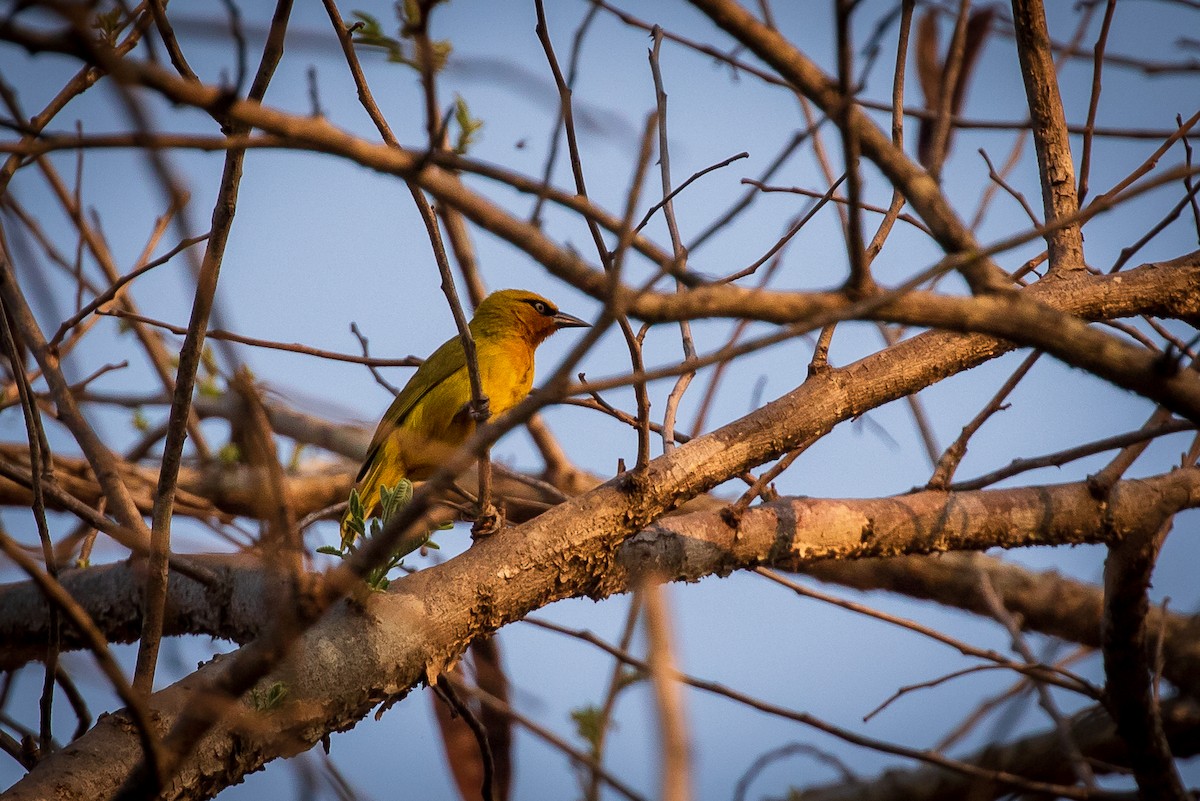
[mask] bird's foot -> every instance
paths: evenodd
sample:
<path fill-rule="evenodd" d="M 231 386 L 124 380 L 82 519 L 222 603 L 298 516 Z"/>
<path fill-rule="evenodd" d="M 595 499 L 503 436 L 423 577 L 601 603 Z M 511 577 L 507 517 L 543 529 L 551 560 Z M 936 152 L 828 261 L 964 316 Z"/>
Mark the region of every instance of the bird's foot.
<path fill-rule="evenodd" d="M 490 503 L 486 503 L 479 511 L 473 523 L 471 532 L 472 540 L 476 540 L 490 536 L 499 531 L 504 525 L 505 521 L 503 512 Z"/>

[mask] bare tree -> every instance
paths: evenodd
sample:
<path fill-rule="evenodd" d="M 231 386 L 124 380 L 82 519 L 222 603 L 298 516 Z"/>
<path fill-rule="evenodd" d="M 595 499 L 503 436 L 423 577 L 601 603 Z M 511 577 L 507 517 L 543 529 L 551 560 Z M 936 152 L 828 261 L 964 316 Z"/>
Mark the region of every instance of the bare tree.
<path fill-rule="evenodd" d="M 7 427 L 0 448 L 6 585 L 0 586 L 0 742 L 20 777 L 3 799 L 210 798 L 263 766 L 372 723 L 422 684 L 436 689 L 439 731 L 463 798 L 509 798 L 521 767 L 513 732 L 531 732 L 576 770 L 582 798 L 699 796 L 702 753 L 719 752 L 728 733 L 700 723 L 689 707 L 706 696 L 798 727 L 789 742 L 757 738 L 734 793 L 747 798 L 763 770 L 785 758 L 817 762 L 835 781 L 798 771 L 785 784 L 805 798 L 1193 797 L 1184 761 L 1200 744 L 1200 618 L 1172 610 L 1150 587 L 1164 547 L 1195 561 L 1188 511 L 1200 505 L 1200 378 L 1194 368 L 1200 305 L 1200 185 L 1189 139 L 1199 118 L 1195 77 L 1195 3 L 1082 2 L 1078 8 L 841 0 L 786 9 L 716 0 L 638 10 L 603 1 L 503 8 L 412 0 L 382 14 L 278 2 L 270 18 L 227 3 L 223 19 L 153 0 L 141 4 L 13 3 L 0 22 L 6 160 L 0 168 L 0 295 Z M 333 402 L 376 414 L 371 381 L 429 351 L 495 285 L 535 287 L 595 324 L 544 358 L 537 387 L 518 407 L 485 424 L 368 537 L 350 549 L 333 534 L 370 432 L 328 410 Z M 917 693 L 942 694 L 961 676 L 986 676 L 986 688 L 944 706 L 936 727 L 908 722 L 894 736 L 811 711 L 819 694 L 778 696 L 709 679 L 688 662 L 688 594 L 663 590 L 708 576 L 772 587 L 949 648 L 957 666 L 906 684 L 903 655 L 832 654 L 895 693 L 854 707 L 868 718 Z M 575 707 L 573 734 L 524 710 L 493 634 L 517 622 L 585 646 L 608 674 L 599 702 Z M 964 633 L 816 590 L 810 579 L 938 603 L 978 618 Z M 618 701 L 643 686 L 657 746 L 638 767 L 611 759 Z M 984 551 L 1041 547 L 1064 565 L 1083 543 L 1104 554 L 1102 577 L 1037 570 Z M 625 596 L 595 607 L 620 633 L 605 639 L 539 611 L 564 598 Z M 235 644 L 193 670 L 163 656 L 187 633 Z M 520 471 L 489 455 L 505 433 L 526 429 L 542 467 Z M 439 536 L 454 556 L 416 555 L 386 579 L 400 552 L 453 521 L 474 521 L 473 531 Z M 326 758 L 309 792 L 353 798 L 357 781 Z M 355 322 L 358 350 L 322 340 L 317 321 Z M 718 642 L 761 613 L 730 603 L 730 619 L 710 621 Z M 764 655 L 795 636 L 782 619 L 761 632 Z M 502 61 L 470 50 L 521 33 Z M 866 698 L 848 672 L 820 692 Z M 749 676 L 751 657 L 730 648 L 715 660 Z M 1039 723 L 1014 725 L 1026 703 L 1037 702 Z M 185 307 L 168 300 L 171 285 L 187 286 Z M 1194 576 L 1173 603 L 1195 603 Z M 541 658 L 569 676 L 566 654 Z"/>

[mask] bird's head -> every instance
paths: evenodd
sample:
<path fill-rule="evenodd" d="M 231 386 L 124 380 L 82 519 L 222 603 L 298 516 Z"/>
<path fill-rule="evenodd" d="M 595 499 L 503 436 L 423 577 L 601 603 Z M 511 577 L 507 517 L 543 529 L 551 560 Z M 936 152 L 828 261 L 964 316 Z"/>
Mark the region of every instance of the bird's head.
<path fill-rule="evenodd" d="M 573 327 L 590 327 L 589 323 L 559 310 L 552 302 L 533 292 L 516 289 L 507 289 L 492 293 L 480 303 L 470 324 L 473 336 L 486 335 L 498 336 L 516 334 L 524 338 L 535 347 L 558 329 Z"/>

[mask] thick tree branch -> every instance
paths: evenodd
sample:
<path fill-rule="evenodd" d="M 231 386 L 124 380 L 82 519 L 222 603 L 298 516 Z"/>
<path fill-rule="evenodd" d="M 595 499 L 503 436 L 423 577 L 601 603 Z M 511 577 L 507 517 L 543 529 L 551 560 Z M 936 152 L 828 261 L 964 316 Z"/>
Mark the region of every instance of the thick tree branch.
<path fill-rule="evenodd" d="M 1112 498 L 1111 519 L 1085 483 L 961 493 L 925 492 L 880 499 L 782 499 L 748 509 L 736 530 L 729 527 L 717 509 L 669 517 L 630 538 L 621 546 L 614 570 L 604 578 L 615 586 L 600 593 L 621 592 L 633 574 L 651 570 L 685 582 L 763 564 L 799 571 L 862 589 L 885 589 L 960 607 L 985 616 L 989 612 L 976 593 L 982 571 L 1008 607 L 1025 621 L 1027 628 L 1099 648 L 1102 597 L 1097 587 L 1061 578 L 1055 580 L 991 559 L 942 551 L 1109 541 L 1140 527 L 1146 510 L 1165 515 L 1195 505 L 1200 494 L 1200 470 L 1188 469 L 1144 481 L 1121 481 Z M 171 585 L 169 634 L 204 634 L 243 643 L 255 636 L 263 624 L 262 599 L 267 591 L 258 558 L 250 555 L 212 555 L 188 557 L 213 575 L 204 583 L 181 579 Z M 136 634 L 129 621 L 138 615 L 134 586 L 142 580 L 139 568 L 123 563 L 65 572 L 61 580 L 95 617 L 112 641 L 130 642 Z M 39 597 L 26 582 L 0 588 L 0 637 L 12 648 L 0 657 L 0 667 L 11 667 L 37 657 L 36 648 L 45 643 L 46 621 Z M 1146 625 L 1164 630 L 1165 676 L 1200 697 L 1200 647 L 1192 636 L 1198 622 L 1152 609 Z M 872 557 L 942 552 L 937 560 Z M 213 601 L 231 599 L 225 618 Z"/>
<path fill-rule="evenodd" d="M 564 504 L 519 528 L 504 530 L 451 561 L 394 582 L 394 593 L 369 597 L 365 607 L 337 605 L 301 639 L 290 658 L 267 681 L 286 680 L 291 701 L 265 728 L 232 723 L 239 738 L 220 728 L 205 737 L 195 759 L 185 764 L 167 798 L 190 797 L 196 787 L 227 783 L 273 758 L 301 750 L 328 732 L 351 725 L 381 699 L 411 687 L 452 660 L 472 637 L 517 619 L 544 602 L 585 593 L 597 598 L 628 590 L 648 570 L 685 580 L 767 562 L 789 567 L 816 559 L 974 547 L 1074 541 L 1089 530 L 1095 538 L 1120 537 L 1144 524 L 1148 507 L 1164 513 L 1200 503 L 1200 470 L 1188 468 L 1148 481 L 1124 481 L 1116 486 L 1106 508 L 1080 483 L 1050 487 L 954 494 L 929 492 L 878 500 L 824 501 L 789 499 L 749 509 L 736 533 L 714 512 L 664 519 L 606 558 L 602 549 L 610 541 L 611 512 L 594 521 L 576 508 L 603 512 L 597 498 L 617 490 L 613 483 Z M 104 721 L 73 745 L 71 773 L 119 783 L 141 757 L 134 737 L 122 725 Z M 230 661 L 222 658 L 153 697 L 152 704 L 161 721 L 169 724 L 179 714 L 191 691 Z M 56 756 L 12 789 L 12 799 L 41 797 L 43 779 L 61 783 L 61 774 L 53 768 Z M 690 443 L 672 454 L 687 453 Z"/>

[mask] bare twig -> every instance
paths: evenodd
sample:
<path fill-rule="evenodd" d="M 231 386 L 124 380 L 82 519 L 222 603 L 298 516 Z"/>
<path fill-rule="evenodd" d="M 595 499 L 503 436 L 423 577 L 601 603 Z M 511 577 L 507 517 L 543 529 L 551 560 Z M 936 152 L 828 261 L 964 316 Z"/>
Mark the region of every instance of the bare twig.
<path fill-rule="evenodd" d="M 663 198 L 661 203 L 671 242 L 676 272 L 686 272 L 688 253 L 682 241 L 675 216 L 672 198 L 675 193 L 672 189 L 667 124 L 667 94 L 664 89 L 659 56 L 662 40 L 662 29 L 656 27 L 652 33 L 653 45 L 649 53 L 649 59 L 655 90 L 657 110 L 659 163 Z M 695 376 L 695 371 L 680 373 L 668 397 L 665 407 L 663 421 L 663 452 L 668 452 L 675 447 L 674 429 L 678 407 L 686 390 Z M 689 323 L 685 320 L 679 323 L 684 361 L 695 358 L 696 352 Z M 684 292 L 684 286 L 677 280 L 676 292 Z"/>
<path fill-rule="evenodd" d="M 830 187 L 820 199 L 775 242 L 764 255 L 745 268 L 720 279 L 718 283 L 731 283 L 752 274 L 785 246 L 804 226 L 817 213 L 833 198 L 836 191 L 846 178 L 844 174 L 830 185 Z M 743 179 L 744 183 L 764 189 L 751 179 Z"/>
<path fill-rule="evenodd" d="M 1081 203 L 1087 195 L 1096 117 L 1098 110 L 1101 91 L 1101 78 L 1104 61 L 1104 54 L 1116 6 L 1116 0 L 1108 0 L 1100 32 L 1093 50 L 1093 73 L 1091 93 L 1089 101 L 1087 120 L 1083 137 L 1079 174 L 1078 197 Z"/>
<path fill-rule="evenodd" d="M 765 567 L 757 567 L 753 571 L 802 597 L 809 598 L 899 627 L 953 648 L 963 655 L 983 660 L 996 667 L 1013 670 L 1093 698 L 1099 698 L 1100 691 L 1078 676 L 1062 669 L 1039 664 L 1024 664 L 1010 659 L 994 651 L 979 648 L 928 626 L 823 592 L 805 586 L 783 575 L 779 572 Z"/>
<path fill-rule="evenodd" d="M 284 343 L 246 336 L 232 332 L 215 329 L 207 331 L 206 338 L 217 339 L 250 346 L 301 354 L 334 361 L 365 365 L 369 367 L 415 367 L 420 365 L 422 361 L 419 357 L 411 356 L 395 359 L 390 359 L 355 355 L 315 348 L 297 343 Z M 103 315 L 132 320 L 159 328 L 181 336 L 186 335 L 187 329 L 176 325 L 141 315 L 115 309 L 97 312 Z"/>
<path fill-rule="evenodd" d="M 1040 704 L 1059 734 L 1062 750 L 1067 757 L 1080 783 L 1088 789 L 1095 789 L 1095 776 L 1072 735 L 1068 722 L 1061 712 L 1045 684 L 1035 677 L 1031 677 Z M 1038 664 L 1023 635 L 1020 622 L 1003 604 L 985 573 L 981 572 L 979 576 L 981 595 L 994 616 L 1008 631 L 1014 649 L 1030 665 Z"/>
<path fill-rule="evenodd" d="M 573 37 L 565 83 L 568 89 L 573 89 L 576 81 L 584 43 L 588 32 L 600 9 L 599 5 L 593 4 L 588 10 L 577 28 Z M 555 121 L 551 129 L 547 155 L 542 172 L 542 185 L 549 187 L 558 156 L 560 139 L 560 130 L 566 123 L 566 108 L 560 104 Z M 547 197 L 545 193 L 539 192 L 530 216 L 530 221 L 536 225 L 541 225 L 541 211 Z"/>
<path fill-rule="evenodd" d="M 904 131 L 903 102 L 905 87 L 908 45 L 915 0 L 903 0 L 900 13 L 897 50 L 893 76 L 891 130 L 892 142 L 897 150 L 904 151 Z M 902 193 L 894 187 L 890 204 L 865 251 L 865 259 L 868 267 L 882 250 L 896 220 L 900 218 L 905 201 Z"/>
<path fill-rule="evenodd" d="M 123 276 L 67 320 L 62 323 L 49 342 L 52 347 L 57 347 L 67 333 L 89 315 L 116 297 L 123 287 L 150 270 L 169 261 L 180 252 L 193 245 L 208 239 L 209 234 L 203 234 L 183 241 L 162 257 L 146 263 Z M 119 310 L 113 313 L 120 314 Z M 139 315 L 136 319 L 142 319 Z"/>
<path fill-rule="evenodd" d="M 657 211 L 663 208 L 672 200 L 696 180 L 712 172 L 725 167 L 734 162 L 749 157 L 749 153 L 744 151 L 704 168 L 694 173 L 678 186 L 670 190 L 666 197 L 649 208 L 641 220 L 634 229 L 635 233 L 640 232 L 649 222 Z M 660 106 L 659 110 L 660 118 L 665 113 L 665 109 Z M 661 151 L 663 147 L 662 137 L 660 136 L 659 146 Z M 686 253 L 690 248 L 682 246 Z"/>
<path fill-rule="evenodd" d="M 1004 402 L 1007 397 L 1042 355 L 1039 351 L 1033 351 L 1021 364 L 1001 387 L 989 402 L 962 430 L 959 436 L 942 454 L 937 460 L 934 472 L 926 486 L 930 489 L 944 489 L 950 484 L 959 464 L 966 453 L 969 440 L 992 415 L 1008 407 Z"/>
<path fill-rule="evenodd" d="M 1097 453 L 1147 441 L 1160 436 L 1181 431 L 1194 430 L 1195 424 L 1188 421 L 1174 420 L 1149 428 L 1145 428 L 1056 452 L 1040 457 L 1013 460 L 1008 466 L 968 481 L 956 482 L 947 486 L 951 492 L 980 489 L 1023 472 L 1044 467 L 1056 466 Z"/>
<path fill-rule="evenodd" d="M 849 743 L 882 752 L 917 760 L 951 772 L 983 781 L 996 782 L 1029 792 L 1059 793 L 1062 797 L 1084 801 L 1091 796 L 1078 788 L 1027 779 L 1005 770 L 995 770 L 975 764 L 952 759 L 934 751 L 893 744 L 860 735 L 849 730 L 829 723 L 811 714 L 796 711 L 731 689 L 720 683 L 706 680 L 685 674 L 677 674 L 680 682 L 708 693 L 723 697 L 753 709 L 814 728 Z M 588 631 L 578 631 L 541 620 L 540 625 L 589 643 L 631 666 L 649 673 L 649 664 L 621 651 Z"/>

